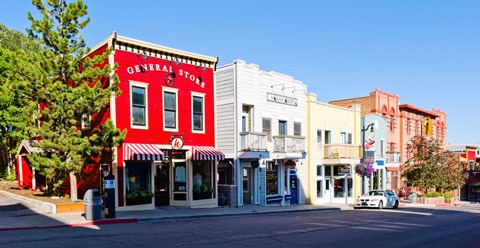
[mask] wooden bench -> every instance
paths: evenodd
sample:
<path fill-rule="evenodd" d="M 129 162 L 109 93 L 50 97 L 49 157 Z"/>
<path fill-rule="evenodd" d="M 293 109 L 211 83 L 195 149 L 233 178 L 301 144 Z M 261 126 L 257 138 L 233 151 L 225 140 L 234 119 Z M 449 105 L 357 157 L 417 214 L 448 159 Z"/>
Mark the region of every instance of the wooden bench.
<path fill-rule="evenodd" d="M 274 195 L 270 196 L 267 196 L 266 198 L 266 202 L 267 204 L 271 203 L 280 202 L 284 199 L 284 197 L 280 195 Z"/>

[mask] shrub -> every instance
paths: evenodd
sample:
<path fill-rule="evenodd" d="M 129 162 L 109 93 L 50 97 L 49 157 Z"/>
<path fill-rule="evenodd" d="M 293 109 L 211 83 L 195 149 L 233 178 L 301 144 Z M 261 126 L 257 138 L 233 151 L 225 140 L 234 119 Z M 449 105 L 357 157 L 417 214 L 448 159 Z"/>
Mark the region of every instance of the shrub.
<path fill-rule="evenodd" d="M 0 173 L 0 178 L 2 178 L 6 181 L 15 181 L 16 179 L 16 175 L 15 171 L 11 171 L 10 175 L 8 175 L 8 173 L 5 169 L 5 171 Z"/>
<path fill-rule="evenodd" d="M 452 194 L 446 193 L 442 196 L 444 196 L 444 198 L 454 198 L 454 196 Z"/>
<path fill-rule="evenodd" d="M 441 193 L 437 192 L 431 192 L 427 193 L 421 196 L 423 197 L 430 198 L 441 197 L 442 195 Z"/>

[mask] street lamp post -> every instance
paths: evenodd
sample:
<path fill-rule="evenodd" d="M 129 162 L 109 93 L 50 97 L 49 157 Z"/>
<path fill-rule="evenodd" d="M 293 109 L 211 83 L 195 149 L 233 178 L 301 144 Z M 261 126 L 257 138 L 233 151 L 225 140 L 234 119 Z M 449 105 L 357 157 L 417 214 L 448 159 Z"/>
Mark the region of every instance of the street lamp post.
<path fill-rule="evenodd" d="M 361 128 L 362 134 L 362 149 L 363 159 L 363 163 L 366 167 L 366 155 L 365 142 L 366 144 L 365 136 L 365 132 L 370 129 L 370 132 L 374 132 L 374 128 L 378 127 L 377 126 L 377 122 L 372 122 L 374 123 L 371 123 L 362 129 Z M 365 194 L 365 175 L 362 175 L 362 194 Z"/>

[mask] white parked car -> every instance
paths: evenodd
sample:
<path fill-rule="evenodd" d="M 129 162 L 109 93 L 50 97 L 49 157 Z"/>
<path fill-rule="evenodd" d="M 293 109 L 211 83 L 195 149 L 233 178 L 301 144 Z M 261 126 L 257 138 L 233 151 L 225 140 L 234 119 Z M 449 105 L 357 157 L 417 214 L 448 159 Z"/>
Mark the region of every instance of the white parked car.
<path fill-rule="evenodd" d="M 386 207 L 398 208 L 399 204 L 399 199 L 398 197 L 393 191 L 389 190 L 373 190 L 368 192 L 368 194 L 358 197 L 355 203 L 354 209 L 355 208 L 361 208 L 365 207 L 382 209 L 382 208 L 388 206 Z"/>

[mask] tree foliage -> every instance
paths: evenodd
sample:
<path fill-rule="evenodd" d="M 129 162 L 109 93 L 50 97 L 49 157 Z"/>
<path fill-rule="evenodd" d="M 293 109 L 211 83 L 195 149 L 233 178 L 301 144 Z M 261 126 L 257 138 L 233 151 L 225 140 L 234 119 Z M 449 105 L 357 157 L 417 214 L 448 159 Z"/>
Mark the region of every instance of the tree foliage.
<path fill-rule="evenodd" d="M 420 187 L 426 192 L 430 189 L 439 190 L 453 190 L 464 184 L 463 172 L 461 169 L 459 157 L 450 151 L 445 150 L 439 141 L 435 139 L 428 138 L 421 136 L 416 136 L 411 139 L 406 152 L 412 156 L 404 163 L 405 169 L 402 175 L 406 180 L 408 185 Z"/>
<path fill-rule="evenodd" d="M 97 56 L 88 56 L 88 51 L 80 32 L 91 21 L 87 16 L 87 6 L 80 0 L 69 3 L 65 1 L 47 0 L 45 5 L 43 0 L 33 0 L 32 2 L 41 14 L 41 18 L 36 20 L 32 14 L 28 12 L 28 19 L 32 22 L 31 29 L 27 30 L 30 37 L 36 40 L 42 46 L 42 52 L 36 57 L 35 68 L 36 77 L 32 81 L 31 87 L 32 91 L 31 97 L 40 106 L 34 114 L 37 125 L 32 126 L 32 132 L 39 141 L 37 146 L 43 149 L 43 153 L 29 154 L 29 159 L 33 167 L 47 177 L 48 189 L 53 193 L 59 193 L 58 187 L 62 184 L 70 172 L 79 173 L 86 162 L 90 162 L 90 156 L 101 156 L 103 152 L 109 152 L 111 147 L 117 146 L 124 139 L 125 133 L 116 129 L 110 120 L 101 125 L 95 125 L 95 130 L 82 130 L 82 120 L 93 123 L 98 124 L 102 123 L 103 114 L 108 105 L 111 96 L 118 96 L 118 78 L 113 73 L 114 69 L 106 61 L 111 50 Z"/>
<path fill-rule="evenodd" d="M 35 57 L 35 53 L 39 53 L 40 47 L 26 36 L 18 31 L 9 29 L 0 23 L 0 159 L 0 172 L 7 170 L 9 175 L 12 170 L 14 163 L 14 156 L 21 141 L 29 137 L 28 128 L 32 120 L 31 116 L 35 107 L 25 96 L 26 90 L 29 84 L 29 79 L 31 74 L 28 70 L 30 64 L 24 59 L 28 57 Z"/>

